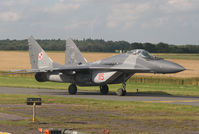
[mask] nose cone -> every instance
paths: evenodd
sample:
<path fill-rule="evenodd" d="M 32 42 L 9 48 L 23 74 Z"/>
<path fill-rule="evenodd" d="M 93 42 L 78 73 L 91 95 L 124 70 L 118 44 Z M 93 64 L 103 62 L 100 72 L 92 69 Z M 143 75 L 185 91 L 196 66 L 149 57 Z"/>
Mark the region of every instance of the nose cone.
<path fill-rule="evenodd" d="M 161 69 L 157 72 L 162 73 L 175 73 L 180 72 L 185 70 L 185 68 L 180 65 L 173 62 L 171 62 L 166 60 L 163 60 L 159 61 L 159 69 Z"/>
<path fill-rule="evenodd" d="M 168 70 L 167 68 L 168 73 L 175 73 L 180 72 L 185 70 L 185 68 L 178 64 L 171 62 L 167 61 L 167 66 Z"/>

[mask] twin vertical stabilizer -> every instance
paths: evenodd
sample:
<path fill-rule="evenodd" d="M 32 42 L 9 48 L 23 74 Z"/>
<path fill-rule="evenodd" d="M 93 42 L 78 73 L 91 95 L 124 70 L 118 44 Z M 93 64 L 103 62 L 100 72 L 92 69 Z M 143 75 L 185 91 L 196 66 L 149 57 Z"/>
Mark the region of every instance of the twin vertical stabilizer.
<path fill-rule="evenodd" d="M 40 46 L 35 39 L 31 36 L 28 40 L 29 49 L 30 61 L 32 68 L 33 69 L 39 69 L 48 68 L 52 67 L 53 63 L 53 62 L 48 56 L 45 52 Z"/>
<path fill-rule="evenodd" d="M 29 49 L 30 61 L 33 70 L 34 69 L 40 69 L 49 68 L 53 68 L 53 63 L 55 66 L 55 64 L 45 52 L 40 46 L 35 39 L 31 36 L 28 40 Z M 86 64 L 87 62 L 83 56 L 82 55 L 80 51 L 75 44 L 71 38 L 69 38 L 66 42 L 65 60 L 65 65 L 75 65 Z"/>
<path fill-rule="evenodd" d="M 66 42 L 65 58 L 65 65 L 71 64 L 75 65 L 76 63 L 76 65 L 85 64 L 87 63 L 86 59 L 83 57 L 80 51 L 75 44 L 71 38 L 69 38 Z"/>

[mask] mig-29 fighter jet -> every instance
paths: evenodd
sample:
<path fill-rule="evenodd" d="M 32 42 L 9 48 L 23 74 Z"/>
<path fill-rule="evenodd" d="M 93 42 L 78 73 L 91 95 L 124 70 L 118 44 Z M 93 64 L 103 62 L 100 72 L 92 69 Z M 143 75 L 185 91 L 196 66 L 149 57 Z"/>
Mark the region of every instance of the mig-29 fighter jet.
<path fill-rule="evenodd" d="M 45 52 L 39 45 L 33 37 L 31 36 L 28 40 L 30 60 L 31 65 L 33 69 L 22 70 L 26 72 L 35 73 L 35 79 L 40 82 L 50 81 L 57 82 L 71 83 L 68 89 L 69 94 L 77 94 L 77 86 L 75 85 L 82 86 L 100 86 L 100 94 L 108 94 L 109 91 L 108 84 L 115 84 L 122 83 L 122 88 L 118 88 L 117 95 L 123 96 L 126 95 L 126 81 L 132 76 L 136 73 L 159 73 L 163 74 L 172 73 L 176 73 L 185 70 L 185 68 L 175 63 L 153 56 L 148 52 L 142 49 L 137 49 L 129 51 L 126 53 L 122 53 L 118 55 L 97 61 L 89 63 L 86 60 L 82 55 L 80 51 L 70 37 L 66 42 L 65 61 L 65 65 L 61 65 L 51 60 Z"/>

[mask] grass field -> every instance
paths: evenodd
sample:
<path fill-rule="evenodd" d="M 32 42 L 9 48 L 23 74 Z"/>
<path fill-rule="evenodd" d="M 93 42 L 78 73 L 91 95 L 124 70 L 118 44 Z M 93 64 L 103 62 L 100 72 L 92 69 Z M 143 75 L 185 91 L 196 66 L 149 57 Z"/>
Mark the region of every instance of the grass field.
<path fill-rule="evenodd" d="M 199 54 L 183 54 L 179 53 L 181 54 L 177 53 L 179 54 L 175 53 L 155 53 L 154 55 L 162 58 L 169 59 L 174 59 L 189 60 L 199 60 Z"/>
<path fill-rule="evenodd" d="M 165 104 L 157 104 L 137 102 L 106 101 L 101 100 L 81 99 L 77 99 L 62 97 L 39 96 L 27 95 L 0 95 L 0 113 L 5 113 L 10 115 L 15 115 L 25 118 L 22 120 L 1 120 L 7 117 L 3 117 L 0 121 L 0 130 L 5 131 L 22 134 L 29 133 L 36 133 L 37 128 L 71 128 L 79 131 L 93 133 L 102 133 L 103 129 L 108 129 L 111 133 L 115 134 L 119 134 L 123 133 L 128 134 L 132 133 L 139 134 L 150 134 L 157 133 L 161 134 L 180 133 L 195 133 L 199 132 L 199 119 L 198 115 L 199 111 L 199 107 Z M 44 105 L 37 107 L 37 117 L 38 123 L 31 123 L 31 115 L 32 107 L 24 104 L 27 97 L 42 97 Z"/>
<path fill-rule="evenodd" d="M 153 76 L 158 76 L 163 77 L 161 76 L 172 77 L 183 77 L 181 78 L 188 77 L 199 77 L 199 54 L 154 54 L 159 56 L 157 57 L 164 57 L 181 65 L 190 70 L 184 71 L 176 74 L 158 75 L 160 74 L 153 75 L 155 74 L 138 74 L 136 75 Z M 0 70 L 3 71 L 13 70 L 20 69 L 26 69 L 30 68 L 30 66 L 29 55 L 27 51 L 0 51 L 0 64 L 1 62 Z M 89 62 L 99 60 L 104 58 L 109 57 L 116 55 L 116 53 L 82 53 Z M 48 54 L 52 59 L 53 60 L 61 64 L 64 64 L 65 56 L 64 52 L 48 52 Z"/>

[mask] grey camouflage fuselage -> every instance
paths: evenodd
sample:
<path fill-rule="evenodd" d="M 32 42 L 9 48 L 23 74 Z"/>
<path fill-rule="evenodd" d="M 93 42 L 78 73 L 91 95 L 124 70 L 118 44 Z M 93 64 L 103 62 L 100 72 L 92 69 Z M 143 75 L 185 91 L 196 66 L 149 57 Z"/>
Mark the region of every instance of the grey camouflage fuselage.
<path fill-rule="evenodd" d="M 70 83 L 81 86 L 101 86 L 109 84 L 125 83 L 130 77 L 136 73 L 159 73 L 163 74 L 180 72 L 186 69 L 175 63 L 159 58 L 155 57 L 151 55 L 146 51 L 141 49 L 137 49 L 111 57 L 97 61 L 89 63 L 86 60 L 82 55 L 79 50 L 71 39 L 66 40 L 65 65 L 61 65 L 51 60 L 45 52 L 34 39 L 33 37 L 28 38 L 29 44 L 30 61 L 32 66 L 32 70 L 25 70 L 31 72 L 36 72 L 35 76 L 36 80 L 40 82 L 49 81 Z"/>

